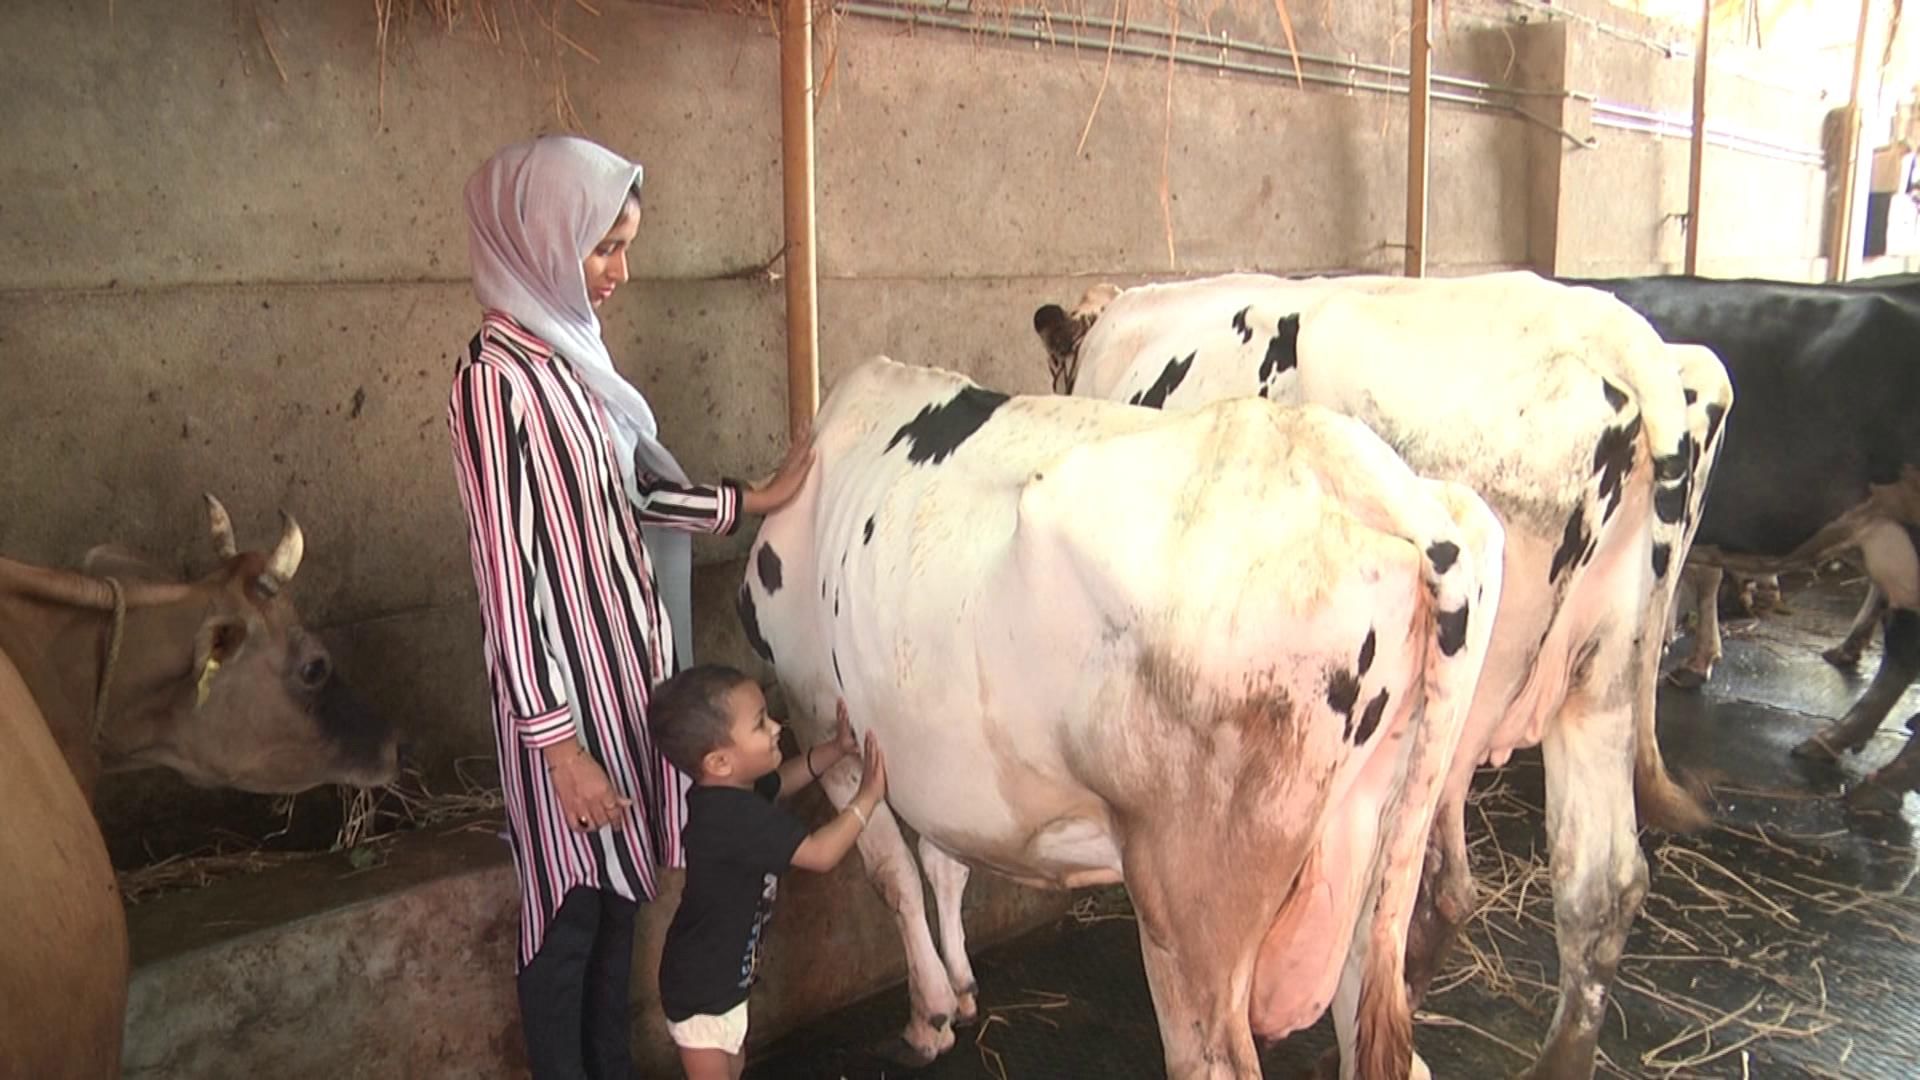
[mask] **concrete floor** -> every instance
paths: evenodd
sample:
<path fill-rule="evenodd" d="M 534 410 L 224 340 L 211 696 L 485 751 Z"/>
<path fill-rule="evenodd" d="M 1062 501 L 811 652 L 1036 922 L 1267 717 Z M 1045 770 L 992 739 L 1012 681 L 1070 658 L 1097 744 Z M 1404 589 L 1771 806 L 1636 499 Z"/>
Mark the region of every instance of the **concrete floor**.
<path fill-rule="evenodd" d="M 1920 1077 L 1920 1003 L 1911 990 L 1920 974 L 1920 891 L 1915 885 L 1915 796 L 1898 817 L 1850 819 L 1834 795 L 1898 752 L 1907 717 L 1920 710 L 1920 690 L 1910 692 L 1864 752 L 1834 768 L 1793 762 L 1786 751 L 1854 700 L 1879 661 L 1871 651 L 1855 675 L 1834 670 L 1817 653 L 1840 638 L 1862 590 L 1858 583 L 1824 583 L 1789 592 L 1789 612 L 1756 624 L 1730 623 L 1724 663 L 1702 692 L 1662 690 L 1660 735 L 1672 766 L 1713 784 L 1720 823 L 1701 837 L 1644 837 L 1654 887 L 1627 946 L 1602 1043 L 1602 1077 Z M 985 1023 L 961 1033 L 954 1051 L 917 1073 L 887 1063 L 880 1050 L 906 1019 L 905 990 L 898 986 L 753 1053 L 748 1078 L 917 1076 L 931 1078 L 1154 1077 L 1162 1074 L 1159 1039 L 1124 892 L 1103 889 L 1082 900 L 1081 915 L 975 957 Z M 1481 896 L 1499 896 L 1476 918 L 1422 1012 L 1415 1042 L 1438 1078 L 1510 1076 L 1525 1064 L 1550 1022 L 1555 964 L 1540 815 L 1541 773 L 1537 752 L 1480 778 L 1468 815 Z M 1285 1078 L 1306 1069 L 1332 1041 L 1331 1025 L 1324 1020 L 1263 1054 L 1266 1075 Z"/>

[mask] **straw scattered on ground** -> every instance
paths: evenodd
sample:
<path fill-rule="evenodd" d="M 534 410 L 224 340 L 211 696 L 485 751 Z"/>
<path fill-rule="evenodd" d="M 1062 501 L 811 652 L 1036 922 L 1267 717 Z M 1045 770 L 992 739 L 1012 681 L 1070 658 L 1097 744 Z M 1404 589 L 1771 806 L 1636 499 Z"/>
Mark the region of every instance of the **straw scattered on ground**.
<path fill-rule="evenodd" d="M 1920 945 L 1920 898 L 1898 892 L 1868 890 L 1838 881 L 1819 843 L 1835 836 L 1794 836 L 1760 826 L 1721 824 L 1714 830 L 1780 855 L 1762 872 L 1748 871 L 1699 840 L 1666 840 L 1648 853 L 1652 887 L 1616 973 L 1608 1023 L 1627 1038 L 1630 1020 L 1620 1000 L 1637 997 L 1656 1004 L 1672 1030 L 1639 1033 L 1638 1044 L 1661 1040 L 1624 1065 L 1603 1059 L 1602 1071 L 1627 1076 L 1749 1075 L 1759 1051 L 1788 1042 L 1808 1042 L 1833 1072 L 1796 1062 L 1816 1075 L 1844 1076 L 1855 1036 L 1877 1030 L 1878 1023 L 1848 1016 L 1832 991 L 1832 936 L 1818 928 L 1835 919 L 1885 935 L 1889 946 Z M 1542 808 L 1518 796 L 1504 776 L 1472 794 L 1468 811 L 1478 821 L 1469 846 L 1481 904 L 1429 994 L 1419 1023 L 1464 1030 L 1527 1061 L 1537 1053 L 1537 1044 L 1521 1045 L 1447 1013 L 1447 995 L 1466 985 L 1527 1009 L 1535 1039 L 1544 1036 L 1557 992 L 1556 968 L 1531 958 L 1553 939 L 1551 872 L 1541 851 L 1505 849 L 1497 822 L 1521 818 L 1528 836 L 1538 836 Z M 1735 979 L 1750 990 L 1730 1009 L 1706 999 Z M 1871 980 L 1847 971 L 1848 1000 L 1877 996 Z M 1804 792 L 1749 792 L 1744 797 L 1798 799 Z M 1636 1023 L 1647 1024 L 1645 1011 L 1636 1009 Z"/>

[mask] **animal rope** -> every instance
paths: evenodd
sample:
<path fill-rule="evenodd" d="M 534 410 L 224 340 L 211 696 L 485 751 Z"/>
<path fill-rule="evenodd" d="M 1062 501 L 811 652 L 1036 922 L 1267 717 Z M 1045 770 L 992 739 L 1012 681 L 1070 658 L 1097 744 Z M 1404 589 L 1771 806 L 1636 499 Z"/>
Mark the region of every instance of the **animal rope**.
<path fill-rule="evenodd" d="M 120 582 L 114 577 L 103 578 L 112 595 L 112 613 L 107 647 L 103 660 L 101 678 L 96 697 L 93 720 L 92 741 L 97 748 L 106 716 L 111 681 L 116 667 L 123 638 L 126 609 L 124 590 Z"/>

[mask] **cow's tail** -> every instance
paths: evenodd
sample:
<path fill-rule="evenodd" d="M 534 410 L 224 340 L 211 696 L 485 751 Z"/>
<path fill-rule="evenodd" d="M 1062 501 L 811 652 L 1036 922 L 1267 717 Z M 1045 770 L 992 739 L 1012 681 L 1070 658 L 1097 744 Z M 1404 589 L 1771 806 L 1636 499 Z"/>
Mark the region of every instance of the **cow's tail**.
<path fill-rule="evenodd" d="M 1458 723 L 1464 725 L 1486 656 L 1499 603 L 1504 553 L 1504 531 L 1497 517 L 1473 491 L 1458 484 L 1426 481 L 1447 513 L 1447 526 L 1441 533 L 1425 538 L 1423 575 L 1431 598 L 1436 647 L 1428 651 L 1422 687 L 1430 716 L 1437 709 L 1458 710 Z"/>
<path fill-rule="evenodd" d="M 1677 587 L 1678 569 L 1689 553 L 1700 519 L 1711 473 L 1723 442 L 1725 417 L 1732 404 L 1732 388 L 1723 366 L 1709 350 L 1696 346 L 1666 346 L 1665 355 L 1677 372 L 1684 397 L 1686 429 L 1680 441 L 1680 454 L 1665 460 L 1655 455 L 1655 519 L 1653 523 L 1652 580 L 1648 618 L 1642 621 L 1642 681 L 1635 710 L 1635 795 L 1640 822 L 1674 832 L 1693 832 L 1712 821 L 1703 804 L 1705 790 L 1675 780 L 1664 763 L 1656 736 L 1656 704 L 1660 659 Z"/>

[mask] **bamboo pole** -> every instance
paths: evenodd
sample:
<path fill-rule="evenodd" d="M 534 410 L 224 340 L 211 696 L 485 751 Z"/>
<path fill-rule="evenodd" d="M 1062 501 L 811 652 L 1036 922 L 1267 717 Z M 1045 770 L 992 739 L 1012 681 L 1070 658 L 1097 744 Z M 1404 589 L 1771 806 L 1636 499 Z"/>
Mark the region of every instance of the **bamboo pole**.
<path fill-rule="evenodd" d="M 1424 277 L 1426 262 L 1428 181 L 1429 176 L 1430 60 L 1429 19 L 1430 0 L 1412 0 L 1410 28 L 1411 55 L 1409 77 L 1409 121 L 1405 261 L 1405 276 Z"/>
<path fill-rule="evenodd" d="M 817 272 L 815 204 L 815 152 L 812 0 L 782 0 L 781 70 L 782 150 L 787 318 L 788 395 L 790 437 L 797 439 L 810 428 L 819 401 Z"/>
<path fill-rule="evenodd" d="M 1844 118 L 1840 185 L 1829 250 L 1828 277 L 1830 281 L 1844 281 L 1849 273 L 1852 256 L 1854 200 L 1858 177 L 1860 122 L 1860 91 L 1872 0 L 1861 0 L 1861 4 L 1852 71 L 1849 101 Z"/>
<path fill-rule="evenodd" d="M 1697 275 L 1700 240 L 1704 153 L 1706 137 L 1706 104 L 1711 18 L 1713 0 L 1703 0 L 1695 61 L 1689 181 L 1685 241 L 1684 272 L 1690 276 Z"/>

